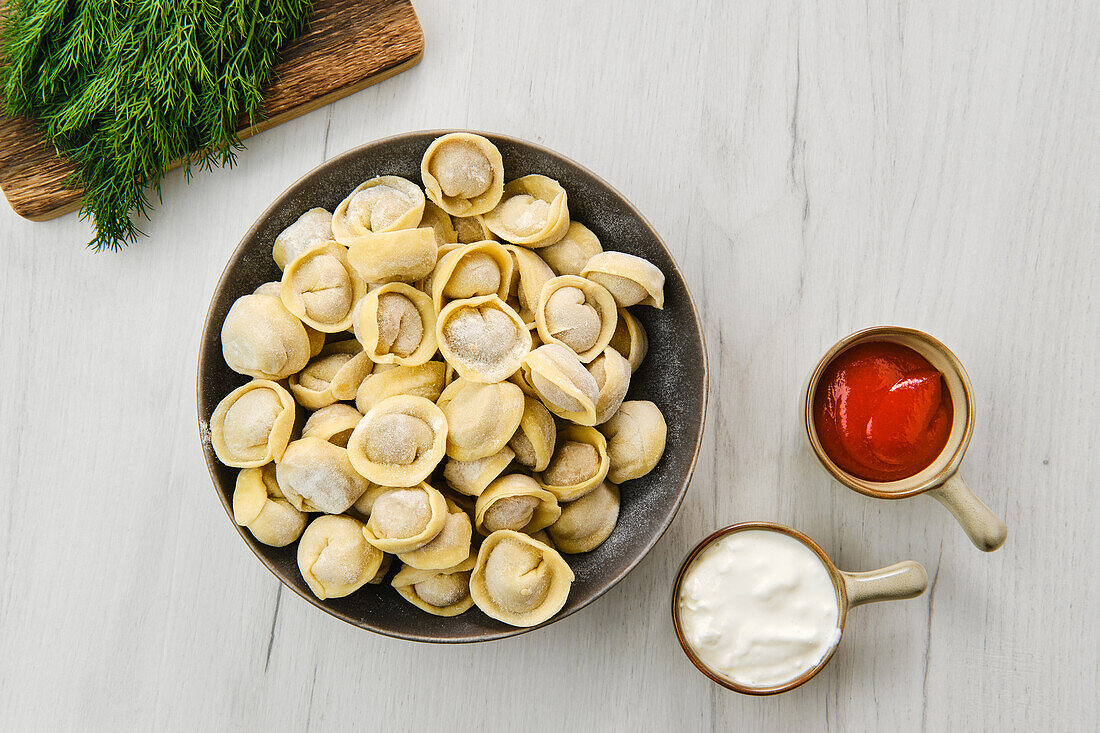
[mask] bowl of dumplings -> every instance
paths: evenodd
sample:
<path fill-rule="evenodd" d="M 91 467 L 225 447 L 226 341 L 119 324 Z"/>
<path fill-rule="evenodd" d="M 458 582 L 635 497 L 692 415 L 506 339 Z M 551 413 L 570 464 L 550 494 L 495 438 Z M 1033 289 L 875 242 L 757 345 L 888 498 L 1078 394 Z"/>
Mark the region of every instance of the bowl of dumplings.
<path fill-rule="evenodd" d="M 197 397 L 200 434 L 211 478 L 230 519 L 249 548 L 280 580 L 318 608 L 353 625 L 388 636 L 424 642 L 476 642 L 511 636 L 551 623 L 581 609 L 609 590 L 646 556 L 670 525 L 686 493 L 702 437 L 707 391 L 706 353 L 698 315 L 683 277 L 657 233 L 621 195 L 589 170 L 539 145 L 488 133 L 433 131 L 406 134 L 366 144 L 324 163 L 287 189 L 249 230 L 231 257 L 212 297 L 199 356 Z"/>

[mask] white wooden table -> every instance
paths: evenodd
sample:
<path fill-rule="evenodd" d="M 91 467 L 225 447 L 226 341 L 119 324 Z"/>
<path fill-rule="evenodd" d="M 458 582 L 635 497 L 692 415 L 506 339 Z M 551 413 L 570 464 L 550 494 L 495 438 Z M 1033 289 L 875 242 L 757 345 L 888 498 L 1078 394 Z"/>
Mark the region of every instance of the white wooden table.
<path fill-rule="evenodd" d="M 697 3 L 463 3 L 417 0 L 428 43 L 424 62 L 406 74 L 252 139 L 236 170 L 168 177 L 146 240 L 118 254 L 85 251 L 89 228 L 73 215 L 45 224 L 27 223 L 0 206 L 0 715 L 3 729 L 370 730 L 1096 730 L 1100 681 L 1099 487 L 1100 167 L 1099 4 L 1088 0 L 999 3 Z M 359 631 L 319 612 L 278 584 L 238 539 L 210 487 L 197 436 L 194 403 L 195 356 L 207 302 L 227 256 L 256 216 L 293 180 L 340 150 L 402 130 L 471 126 L 542 142 L 601 173 L 645 212 L 679 258 L 704 316 L 712 369 L 709 427 L 691 491 L 671 530 L 643 565 L 594 606 L 545 630 L 493 644 L 446 648 L 398 642 Z M 721 690 L 695 672 L 677 646 L 667 611 L 673 572 L 690 545 L 718 526 L 748 519 L 776 520 L 805 530 L 847 569 L 865 569 L 912 557 L 928 566 L 932 591 L 917 600 L 862 608 L 850 615 L 843 648 L 819 679 L 783 697 L 754 700 Z M 975 550 L 947 513 L 928 497 L 895 503 L 863 498 L 830 482 L 803 445 L 797 410 L 800 382 L 826 347 L 854 329 L 884 322 L 920 327 L 944 340 L 968 366 L 977 393 L 977 424 L 963 473 L 1011 529 L 1007 546 L 990 556 Z"/>

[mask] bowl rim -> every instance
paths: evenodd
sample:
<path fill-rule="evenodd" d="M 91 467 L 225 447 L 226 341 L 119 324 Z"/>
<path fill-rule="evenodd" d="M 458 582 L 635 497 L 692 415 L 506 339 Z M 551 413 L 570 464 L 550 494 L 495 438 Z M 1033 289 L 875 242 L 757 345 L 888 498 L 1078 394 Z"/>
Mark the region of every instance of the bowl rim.
<path fill-rule="evenodd" d="M 357 628 L 392 638 L 423 643 L 456 644 L 487 642 L 522 635 L 559 621 L 589 606 L 617 585 L 646 558 L 670 527 L 685 500 L 700 454 L 705 428 L 709 394 L 709 359 L 703 322 L 683 271 L 669 247 L 647 218 L 616 188 L 584 165 L 543 145 L 505 134 L 457 128 L 415 130 L 379 138 L 353 147 L 323 161 L 294 180 L 258 216 L 229 255 L 211 295 L 200 337 L 197 361 L 195 402 L 201 448 L 211 482 L 227 516 L 246 546 L 280 583 L 323 612 Z M 321 601 L 286 581 L 279 570 L 256 550 L 245 534 L 246 528 L 237 524 L 233 516 L 231 501 L 221 490 L 215 477 L 216 459 L 206 446 L 201 403 L 205 373 L 203 356 L 210 341 L 210 331 L 215 307 L 228 283 L 229 270 L 241 257 L 263 222 L 277 213 L 291 193 L 306 181 L 359 155 L 365 150 L 421 136 L 440 136 L 455 132 L 465 132 L 508 142 L 566 162 L 591 177 L 621 201 L 650 232 L 667 255 L 677 276 L 684 282 L 689 307 L 696 324 L 702 354 L 701 373 L 702 392 L 700 421 L 687 471 L 671 511 L 648 543 L 622 570 L 589 598 L 566 612 L 559 612 L 543 623 L 529 627 L 514 627 L 467 638 L 435 638 L 428 635 L 394 631 L 365 624 L 349 614 L 326 606 Z"/>

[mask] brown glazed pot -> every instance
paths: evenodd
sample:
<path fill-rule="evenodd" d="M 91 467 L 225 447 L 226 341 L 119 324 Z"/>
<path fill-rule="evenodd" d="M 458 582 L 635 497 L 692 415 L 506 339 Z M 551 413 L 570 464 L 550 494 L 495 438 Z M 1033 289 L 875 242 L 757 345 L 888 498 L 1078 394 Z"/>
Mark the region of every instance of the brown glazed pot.
<path fill-rule="evenodd" d="M 684 278 L 666 246 L 644 217 L 619 193 L 591 171 L 544 147 L 506 136 L 478 132 L 494 142 L 503 156 L 507 180 L 538 172 L 555 179 L 566 189 L 571 217 L 593 230 L 606 250 L 622 251 L 644 257 L 659 267 L 665 276 L 665 309 L 631 308 L 649 335 L 649 353 L 639 370 L 632 377 L 628 399 L 648 399 L 660 406 L 668 425 L 666 454 L 651 473 L 623 486 L 618 524 L 610 538 L 593 552 L 566 556 L 576 576 L 565 606 L 547 624 L 576 612 L 608 591 L 645 557 L 669 527 L 684 498 L 700 447 L 707 401 L 707 357 L 700 320 Z M 421 184 L 420 159 L 430 142 L 448 130 L 407 133 L 365 144 L 327 161 L 290 186 L 258 219 L 233 253 L 214 292 L 206 319 L 198 363 L 197 402 L 200 436 L 205 436 L 213 409 L 226 394 L 249 379 L 228 369 L 221 354 L 220 329 L 231 304 L 239 297 L 282 275 L 270 255 L 275 237 L 305 211 L 318 205 L 331 211 L 358 183 L 379 175 L 394 174 Z M 296 565 L 296 543 L 282 549 L 262 545 L 232 519 L 231 501 L 237 470 L 220 464 L 207 439 L 202 444 L 210 474 L 229 521 L 258 558 L 284 583 L 315 606 L 355 626 L 389 636 L 416 641 L 450 643 L 494 640 L 527 632 L 489 618 L 475 607 L 458 617 L 438 618 L 407 603 L 388 583 L 400 563 L 395 563 L 382 585 L 368 585 L 347 597 L 319 601 L 308 589 Z"/>

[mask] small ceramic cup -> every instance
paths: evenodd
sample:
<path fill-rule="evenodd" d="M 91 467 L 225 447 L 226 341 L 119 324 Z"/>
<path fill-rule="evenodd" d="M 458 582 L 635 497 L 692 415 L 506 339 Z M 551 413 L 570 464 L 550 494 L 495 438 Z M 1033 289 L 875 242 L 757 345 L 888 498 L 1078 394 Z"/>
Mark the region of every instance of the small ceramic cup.
<path fill-rule="evenodd" d="M 873 602 L 913 598 L 923 594 L 928 580 L 925 568 L 916 561 L 903 561 L 878 570 L 862 572 L 842 572 L 824 551 L 808 536 L 790 527 L 769 522 L 754 521 L 735 524 L 718 530 L 696 545 L 681 565 L 673 587 L 672 598 L 672 615 L 674 628 L 680 644 L 689 659 L 699 671 L 721 686 L 743 694 L 761 696 L 783 693 L 803 685 L 819 673 L 833 657 L 842 639 L 847 613 L 851 608 Z M 838 606 L 838 624 L 841 633 L 832 647 L 817 665 L 784 684 L 771 687 L 753 687 L 739 684 L 711 669 L 696 653 L 687 640 L 682 628 L 680 599 L 682 586 L 688 571 L 697 557 L 714 542 L 732 533 L 747 530 L 766 530 L 786 534 L 800 541 L 816 554 L 832 580 Z"/>
<path fill-rule="evenodd" d="M 990 552 L 1002 546 L 1007 536 L 1007 526 L 969 488 L 958 471 L 973 432 L 974 410 L 971 384 L 967 373 L 960 361 L 945 345 L 928 334 L 918 330 L 891 326 L 880 326 L 853 333 L 840 341 L 827 351 L 811 374 L 802 395 L 802 410 L 806 435 L 811 448 L 826 471 L 844 486 L 868 496 L 883 499 L 902 499 L 926 492 L 939 501 L 954 515 L 974 544 L 983 551 Z M 889 482 L 878 482 L 862 479 L 843 470 L 832 461 L 823 448 L 816 430 L 813 413 L 814 397 L 821 375 L 832 361 L 845 350 L 864 342 L 892 342 L 906 346 L 918 352 L 942 373 L 952 401 L 954 415 L 952 428 L 943 451 L 927 468 L 905 479 Z"/>

